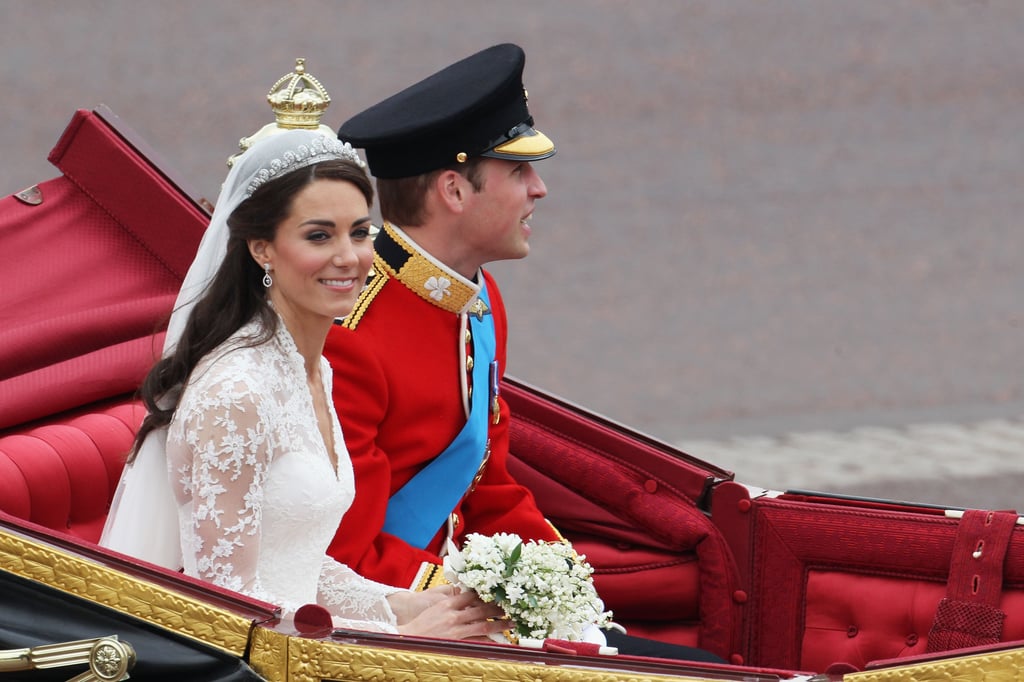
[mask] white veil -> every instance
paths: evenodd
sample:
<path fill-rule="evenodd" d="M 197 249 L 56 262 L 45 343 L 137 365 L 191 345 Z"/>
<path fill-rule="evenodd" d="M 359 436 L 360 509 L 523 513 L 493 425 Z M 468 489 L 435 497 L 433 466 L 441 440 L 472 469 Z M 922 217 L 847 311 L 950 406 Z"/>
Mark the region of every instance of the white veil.
<path fill-rule="evenodd" d="M 288 130 L 260 140 L 236 159 L 221 189 L 213 215 L 177 297 L 169 322 L 163 348 L 164 355 L 170 354 L 180 338 L 195 303 L 202 297 L 225 257 L 229 233 L 226 218 L 262 184 L 291 171 L 330 159 L 345 159 L 364 166 L 354 149 L 348 144 L 313 130 Z M 179 511 L 171 485 L 166 456 L 167 428 L 159 428 L 149 433 L 132 462 L 125 467 L 113 499 L 100 540 L 101 545 L 131 556 L 175 570 L 182 568 L 179 526 Z"/>

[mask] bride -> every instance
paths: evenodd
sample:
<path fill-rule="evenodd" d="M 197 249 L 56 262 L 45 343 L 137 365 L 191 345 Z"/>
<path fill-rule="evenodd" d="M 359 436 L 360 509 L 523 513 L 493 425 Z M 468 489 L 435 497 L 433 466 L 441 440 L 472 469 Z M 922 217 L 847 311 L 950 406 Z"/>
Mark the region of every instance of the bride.
<path fill-rule="evenodd" d="M 140 388 L 148 413 L 138 433 L 100 544 L 284 607 L 286 616 L 309 602 L 328 608 L 336 626 L 452 638 L 481 637 L 508 627 L 500 611 L 469 593 L 454 594 L 450 588 L 416 593 L 367 580 L 326 555 L 326 549 L 354 496 L 353 472 L 331 397 L 331 373 L 321 351 L 333 321 L 350 313 L 373 261 L 369 210 L 374 194 L 362 162 L 351 146 L 313 131 L 291 130 L 263 139 L 237 158 L 225 182 L 209 227 L 182 287 L 168 327 L 163 354 Z"/>

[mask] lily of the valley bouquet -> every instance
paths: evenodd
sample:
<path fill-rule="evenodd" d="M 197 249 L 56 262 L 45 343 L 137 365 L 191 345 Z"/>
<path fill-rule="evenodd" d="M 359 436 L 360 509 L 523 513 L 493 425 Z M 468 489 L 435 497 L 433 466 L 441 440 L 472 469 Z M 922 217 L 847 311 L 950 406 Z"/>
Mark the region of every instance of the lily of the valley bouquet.
<path fill-rule="evenodd" d="M 601 627 L 610 624 L 612 613 L 607 612 L 593 585 L 592 577 L 593 569 L 567 542 L 524 541 L 515 534 L 500 533 L 493 536 L 470 534 L 460 550 L 450 543 L 444 562 L 445 577 L 453 584 L 476 592 L 483 601 L 497 603 L 513 623 L 515 639 L 524 638 L 543 640 L 547 638 L 580 641 L 584 639 L 584 631 L 593 626 Z"/>

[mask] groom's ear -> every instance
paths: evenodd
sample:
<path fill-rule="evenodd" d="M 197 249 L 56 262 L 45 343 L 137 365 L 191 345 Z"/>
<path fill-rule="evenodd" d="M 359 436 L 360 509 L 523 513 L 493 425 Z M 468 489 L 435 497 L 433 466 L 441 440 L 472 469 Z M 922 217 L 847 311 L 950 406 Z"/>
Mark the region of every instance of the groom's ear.
<path fill-rule="evenodd" d="M 453 213 L 461 213 L 463 209 L 467 180 L 457 171 L 446 169 L 438 173 L 434 181 L 433 188 L 439 201 Z"/>

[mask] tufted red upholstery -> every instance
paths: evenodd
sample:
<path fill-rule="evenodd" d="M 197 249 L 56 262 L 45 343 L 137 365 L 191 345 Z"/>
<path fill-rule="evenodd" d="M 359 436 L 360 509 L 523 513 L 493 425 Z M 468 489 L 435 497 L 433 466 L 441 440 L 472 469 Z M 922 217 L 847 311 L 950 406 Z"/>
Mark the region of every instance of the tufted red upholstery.
<path fill-rule="evenodd" d="M 521 386 L 509 385 L 503 389 L 512 410 L 510 471 L 533 492 L 542 511 L 594 566 L 596 587 L 607 605 L 631 633 L 703 648 L 728 659 L 736 651 L 739 620 L 733 597 L 737 582 L 736 568 L 720 534 L 696 504 L 710 480 L 708 470 L 590 416 L 582 416 L 572 408 L 541 399 Z"/>
<path fill-rule="evenodd" d="M 0 509 L 14 516 L 94 542 L 99 539 L 113 493 L 136 429 L 144 415 L 144 409 L 133 401 L 124 399 L 56 416 L 28 426 L 11 429 L 0 434 Z"/>
<path fill-rule="evenodd" d="M 40 203 L 26 203 L 13 196 L 0 198 L 0 240 L 3 244 L 4 264 L 0 284 L 0 429 L 5 429 L 134 391 L 160 352 L 163 337 L 154 334 L 163 328 L 209 217 L 139 151 L 140 141 L 129 142 L 102 115 L 81 111 L 76 114 L 48 158 L 61 170 L 62 176 L 38 184 Z"/>
<path fill-rule="evenodd" d="M 747 659 L 761 665 L 794 670 L 824 671 L 834 664 L 845 663 L 862 670 L 868 662 L 924 654 L 940 601 L 946 596 L 954 543 L 960 522 L 932 508 L 849 502 L 800 496 L 750 499 L 740 485 L 728 483 L 717 490 L 712 512 L 741 560 L 741 580 L 750 599 L 745 608 Z M 1024 527 L 1016 526 L 1005 559 L 1000 609 L 1006 613 L 1001 641 L 1024 639 Z"/>
<path fill-rule="evenodd" d="M 155 154 L 109 111 L 77 111 L 48 157 L 62 175 L 37 185 L 36 200 L 23 201 L 15 195 L 0 198 L 0 233 L 5 259 L 0 278 L 0 483 L 0 508 L 15 516 L 89 540 L 98 539 L 122 465 L 143 414 L 126 396 L 134 392 L 162 347 L 162 329 L 208 221 L 208 213 L 155 162 Z"/>

